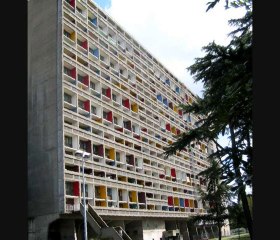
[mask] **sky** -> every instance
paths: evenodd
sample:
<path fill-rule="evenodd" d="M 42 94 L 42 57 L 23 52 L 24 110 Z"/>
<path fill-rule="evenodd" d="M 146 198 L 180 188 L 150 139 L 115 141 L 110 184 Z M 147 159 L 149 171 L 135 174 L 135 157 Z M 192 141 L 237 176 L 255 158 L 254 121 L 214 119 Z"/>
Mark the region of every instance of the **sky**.
<path fill-rule="evenodd" d="M 224 45 L 228 44 L 230 40 L 228 33 L 233 29 L 228 24 L 229 19 L 241 17 L 245 11 L 241 9 L 232 9 L 224 10 L 225 0 L 221 0 L 214 8 L 206 12 L 206 3 L 211 0 L 115 0 L 93 0 L 103 9 L 126 31 L 133 37 L 174 75 L 181 81 L 195 94 L 201 97 L 203 93 L 203 86 L 200 82 L 195 83 L 192 77 L 186 68 L 193 64 L 196 57 L 203 57 L 205 53 L 202 51 L 202 47 L 207 45 L 213 41 L 219 44 Z M 220 136 L 219 141 L 222 145 L 227 145 L 228 142 L 227 137 Z"/>

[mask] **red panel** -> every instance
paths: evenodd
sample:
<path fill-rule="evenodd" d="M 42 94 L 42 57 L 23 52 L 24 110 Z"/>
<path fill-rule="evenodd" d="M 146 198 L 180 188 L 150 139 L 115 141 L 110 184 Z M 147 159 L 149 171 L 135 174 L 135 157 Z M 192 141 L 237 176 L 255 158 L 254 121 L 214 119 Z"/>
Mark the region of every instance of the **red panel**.
<path fill-rule="evenodd" d="M 123 100 L 123 105 L 129 109 L 130 109 L 130 106 L 129 99 L 125 99 L 127 100 Z"/>
<path fill-rule="evenodd" d="M 99 145 L 98 148 L 98 154 L 99 156 L 103 156 L 104 151 L 103 150 L 103 145 Z"/>
<path fill-rule="evenodd" d="M 106 90 L 106 96 L 111 99 L 111 89 L 109 88 L 107 89 Z"/>
<path fill-rule="evenodd" d="M 88 46 L 87 41 L 86 39 L 82 44 L 82 47 L 86 49 L 87 49 Z"/>
<path fill-rule="evenodd" d="M 140 139 L 140 136 L 136 135 L 135 134 L 134 138 L 139 139 Z"/>
<path fill-rule="evenodd" d="M 116 130 L 121 131 L 119 132 L 123 132 L 123 128 L 117 128 Z"/>
<path fill-rule="evenodd" d="M 160 178 L 164 178 L 166 176 L 164 174 L 160 174 L 159 176 Z"/>
<path fill-rule="evenodd" d="M 171 127 L 170 124 L 166 124 L 166 130 L 171 131 Z"/>
<path fill-rule="evenodd" d="M 171 168 L 171 175 L 172 177 L 176 177 L 176 172 L 174 168 Z"/>
<path fill-rule="evenodd" d="M 168 196 L 168 204 L 169 206 L 173 206 L 174 205 L 173 202 L 173 197 L 172 196 Z"/>
<path fill-rule="evenodd" d="M 189 199 L 185 199 L 185 207 L 189 207 Z"/>
<path fill-rule="evenodd" d="M 76 79 L 76 68 L 73 68 L 71 71 L 71 77 L 75 79 Z"/>
<path fill-rule="evenodd" d="M 90 111 L 90 101 L 88 100 L 84 102 L 84 108 L 86 111 Z"/>
<path fill-rule="evenodd" d="M 80 192 L 79 191 L 79 182 L 74 182 L 73 185 L 73 192 L 74 196 L 79 196 Z"/>
<path fill-rule="evenodd" d="M 178 128 L 177 130 L 177 135 L 181 134 L 180 133 L 180 130 Z"/>
<path fill-rule="evenodd" d="M 111 111 L 109 113 L 108 111 L 107 120 L 111 122 L 113 121 L 113 115 Z"/>
<path fill-rule="evenodd" d="M 179 110 L 178 112 L 181 117 L 183 115 L 182 110 Z"/>
<path fill-rule="evenodd" d="M 83 83 L 88 86 L 89 86 L 89 76 L 88 75 L 83 78 Z"/>
<path fill-rule="evenodd" d="M 70 5 L 75 8 L 75 0 L 70 0 Z"/>

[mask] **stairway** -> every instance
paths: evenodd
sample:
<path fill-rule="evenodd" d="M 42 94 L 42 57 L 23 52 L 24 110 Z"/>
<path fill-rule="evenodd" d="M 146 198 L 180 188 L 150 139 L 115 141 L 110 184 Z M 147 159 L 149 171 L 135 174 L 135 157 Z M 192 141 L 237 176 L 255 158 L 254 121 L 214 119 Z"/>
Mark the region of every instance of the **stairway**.
<path fill-rule="evenodd" d="M 132 240 L 127 234 L 120 226 L 114 227 L 109 227 L 106 223 L 96 212 L 89 203 L 88 208 L 86 212 L 87 218 L 87 222 L 98 235 L 100 239 L 104 239 L 121 240 Z M 84 216 L 84 207 L 82 203 L 80 203 L 80 211 L 83 216 Z"/>

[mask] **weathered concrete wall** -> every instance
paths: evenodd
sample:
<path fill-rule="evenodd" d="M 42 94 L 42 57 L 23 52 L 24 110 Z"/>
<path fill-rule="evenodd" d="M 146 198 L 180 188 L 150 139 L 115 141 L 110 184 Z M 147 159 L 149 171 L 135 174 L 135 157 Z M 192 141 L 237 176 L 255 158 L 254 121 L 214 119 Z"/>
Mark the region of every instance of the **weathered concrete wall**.
<path fill-rule="evenodd" d="M 61 212 L 64 210 L 64 195 L 62 145 L 63 141 L 62 132 L 62 107 L 61 56 L 61 17 L 59 18 L 61 7 L 61 0 L 30 0 L 28 3 L 28 216 L 32 217 Z"/>

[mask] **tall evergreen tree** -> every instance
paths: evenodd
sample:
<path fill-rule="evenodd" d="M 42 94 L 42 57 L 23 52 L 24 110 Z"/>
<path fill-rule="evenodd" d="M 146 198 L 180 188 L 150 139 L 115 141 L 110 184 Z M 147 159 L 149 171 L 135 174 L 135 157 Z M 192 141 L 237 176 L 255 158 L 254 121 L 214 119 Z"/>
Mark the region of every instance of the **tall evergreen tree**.
<path fill-rule="evenodd" d="M 227 209 L 228 204 L 232 195 L 230 191 L 230 187 L 222 181 L 221 183 L 221 178 L 222 172 L 218 162 L 215 160 L 211 160 L 211 164 L 209 168 L 199 173 L 199 175 L 204 177 L 204 178 L 207 183 L 207 190 L 205 191 L 199 188 L 199 192 L 201 196 L 201 199 L 204 205 L 209 205 L 209 207 L 206 215 L 198 215 L 192 219 L 195 221 L 201 221 L 213 223 L 217 225 L 218 229 L 218 236 L 219 240 L 221 240 L 222 234 L 221 229 L 225 224 L 225 220 L 228 218 Z"/>
<path fill-rule="evenodd" d="M 202 48 L 206 54 L 204 57 L 195 59 L 195 63 L 188 68 L 195 81 L 202 81 L 204 88 L 203 98 L 197 97 L 197 100 L 191 105 L 180 105 L 185 113 L 189 113 L 198 114 L 204 117 L 196 123 L 197 127 L 181 134 L 176 141 L 165 149 L 165 153 L 166 157 L 184 149 L 194 141 L 206 140 L 207 141 L 214 141 L 218 149 L 213 153 L 211 157 L 215 157 L 220 160 L 221 169 L 223 173 L 224 182 L 234 184 L 232 190 L 236 191 L 240 197 L 247 224 L 251 239 L 252 239 L 252 217 L 250 211 L 245 189 L 252 184 L 252 163 L 253 159 L 252 150 L 252 87 L 253 83 L 252 70 L 252 0 L 238 0 L 232 1 L 228 0 L 225 7 L 246 7 L 246 13 L 243 18 L 230 20 L 229 24 L 236 26 L 236 29 L 230 33 L 232 40 L 227 46 L 222 46 L 213 42 Z M 229 134 L 230 146 L 221 146 L 217 141 L 219 134 Z M 215 0 L 208 3 L 207 11 L 215 6 L 220 0 Z"/>

